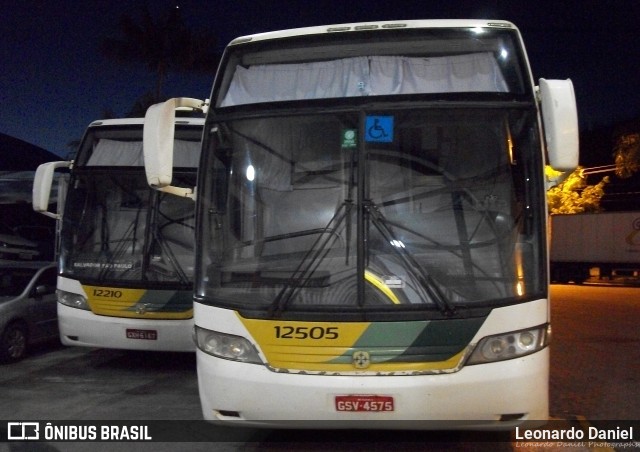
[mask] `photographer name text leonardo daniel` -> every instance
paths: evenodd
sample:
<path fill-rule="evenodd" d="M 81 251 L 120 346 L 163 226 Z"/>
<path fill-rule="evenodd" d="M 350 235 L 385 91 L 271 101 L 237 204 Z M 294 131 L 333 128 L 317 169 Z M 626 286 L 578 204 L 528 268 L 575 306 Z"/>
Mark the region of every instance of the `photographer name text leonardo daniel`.
<path fill-rule="evenodd" d="M 608 441 L 617 440 L 633 440 L 633 427 L 623 428 L 617 427 L 614 429 L 600 429 L 590 426 L 586 432 L 579 428 L 573 427 L 566 429 L 526 429 L 522 431 L 517 426 L 515 430 L 515 437 L 519 440 L 582 440 L 586 439 L 591 440 L 604 440 Z"/>

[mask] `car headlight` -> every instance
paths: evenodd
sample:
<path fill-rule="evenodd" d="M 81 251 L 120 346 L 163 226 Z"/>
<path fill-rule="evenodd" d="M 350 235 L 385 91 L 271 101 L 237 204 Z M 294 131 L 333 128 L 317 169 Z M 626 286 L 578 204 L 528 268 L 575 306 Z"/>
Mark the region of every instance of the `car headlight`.
<path fill-rule="evenodd" d="M 56 291 L 58 302 L 66 306 L 84 310 L 90 310 L 90 308 L 87 299 L 83 296 L 79 294 L 59 290 Z"/>
<path fill-rule="evenodd" d="M 263 364 L 255 347 L 246 339 L 242 337 L 218 332 L 195 326 L 195 338 L 196 346 L 202 351 L 213 356 L 225 359 L 247 363 Z"/>
<path fill-rule="evenodd" d="M 549 324 L 545 324 L 534 328 L 486 337 L 479 341 L 477 345 L 467 361 L 466 365 L 479 364 L 500 361 L 516 358 L 534 353 L 545 347 L 549 344 L 551 332 L 551 328 Z"/>

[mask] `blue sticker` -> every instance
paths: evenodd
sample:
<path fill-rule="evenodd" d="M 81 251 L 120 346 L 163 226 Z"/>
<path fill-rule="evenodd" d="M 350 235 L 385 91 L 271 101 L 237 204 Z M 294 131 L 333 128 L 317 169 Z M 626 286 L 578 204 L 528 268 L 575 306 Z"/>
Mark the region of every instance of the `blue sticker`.
<path fill-rule="evenodd" d="M 393 142 L 394 116 L 367 116 L 365 123 L 365 142 L 384 142 L 388 143 Z"/>

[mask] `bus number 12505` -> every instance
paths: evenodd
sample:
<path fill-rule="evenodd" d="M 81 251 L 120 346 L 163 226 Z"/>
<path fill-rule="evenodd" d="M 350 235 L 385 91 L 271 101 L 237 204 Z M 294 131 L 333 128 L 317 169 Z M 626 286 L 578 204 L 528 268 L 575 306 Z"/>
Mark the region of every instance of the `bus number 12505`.
<path fill-rule="evenodd" d="M 312 339 L 316 340 L 325 339 L 338 339 L 339 336 L 338 331 L 338 327 L 306 327 L 298 326 L 300 327 L 284 326 L 274 326 L 276 339 Z"/>

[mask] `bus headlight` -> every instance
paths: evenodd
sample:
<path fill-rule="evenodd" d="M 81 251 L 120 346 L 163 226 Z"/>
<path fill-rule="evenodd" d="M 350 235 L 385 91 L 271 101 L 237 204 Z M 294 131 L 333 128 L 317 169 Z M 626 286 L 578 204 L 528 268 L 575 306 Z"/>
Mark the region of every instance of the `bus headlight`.
<path fill-rule="evenodd" d="M 79 294 L 63 291 L 58 289 L 56 292 L 58 302 L 66 306 L 84 310 L 90 310 L 90 308 L 87 299 L 83 296 Z"/>
<path fill-rule="evenodd" d="M 470 356 L 466 364 L 468 365 L 486 363 L 511 359 L 534 353 L 540 350 L 548 345 L 550 338 L 551 329 L 550 325 L 544 325 L 530 329 L 517 331 L 509 333 L 485 337 L 479 342 Z"/>
<path fill-rule="evenodd" d="M 196 346 L 202 351 L 213 356 L 230 360 L 248 363 L 263 364 L 254 346 L 246 339 L 239 336 L 221 333 L 195 326 L 195 338 Z"/>

